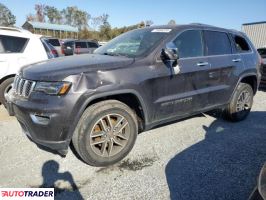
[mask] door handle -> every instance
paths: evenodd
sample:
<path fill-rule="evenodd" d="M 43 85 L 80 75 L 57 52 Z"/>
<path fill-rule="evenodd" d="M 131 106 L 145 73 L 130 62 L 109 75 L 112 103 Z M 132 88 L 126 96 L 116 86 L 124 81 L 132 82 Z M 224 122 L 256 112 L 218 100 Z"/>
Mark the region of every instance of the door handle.
<path fill-rule="evenodd" d="M 238 59 L 234 59 L 231 61 L 236 62 L 241 62 L 241 59 L 239 57 Z"/>
<path fill-rule="evenodd" d="M 198 66 L 200 67 L 205 66 L 210 64 L 207 62 L 201 62 L 197 63 L 197 67 Z"/>

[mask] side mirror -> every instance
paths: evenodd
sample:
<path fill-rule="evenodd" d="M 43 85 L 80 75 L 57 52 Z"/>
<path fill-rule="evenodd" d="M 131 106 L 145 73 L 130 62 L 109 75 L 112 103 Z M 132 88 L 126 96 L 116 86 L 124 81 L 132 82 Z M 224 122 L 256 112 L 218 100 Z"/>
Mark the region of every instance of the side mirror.
<path fill-rule="evenodd" d="M 162 60 L 171 61 L 177 61 L 179 57 L 177 51 L 177 49 L 162 49 L 161 56 Z"/>

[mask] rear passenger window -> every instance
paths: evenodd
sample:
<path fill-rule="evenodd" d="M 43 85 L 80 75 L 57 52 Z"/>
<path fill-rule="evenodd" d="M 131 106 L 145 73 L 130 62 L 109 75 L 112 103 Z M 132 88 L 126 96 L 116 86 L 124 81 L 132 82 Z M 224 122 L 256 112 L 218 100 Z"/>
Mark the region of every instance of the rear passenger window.
<path fill-rule="evenodd" d="M 205 31 L 205 37 L 207 52 L 208 55 L 220 55 L 231 54 L 232 52 L 230 41 L 226 33 L 214 31 Z"/>
<path fill-rule="evenodd" d="M 250 51 L 250 48 L 248 44 L 244 38 L 239 36 L 233 36 L 237 52 L 246 52 Z"/>
<path fill-rule="evenodd" d="M 76 48 L 87 48 L 86 42 L 76 42 L 75 45 Z"/>
<path fill-rule="evenodd" d="M 202 40 L 201 31 L 197 30 L 190 30 L 182 33 L 175 39 L 174 43 L 178 49 L 179 55 L 180 58 L 195 57 L 203 56 L 203 47 Z"/>
<path fill-rule="evenodd" d="M 98 45 L 96 43 L 92 42 L 87 42 L 88 46 L 88 48 L 98 48 Z"/>
<path fill-rule="evenodd" d="M 0 49 L 0 53 L 23 53 L 24 50 L 28 40 L 27 38 L 16 37 L 10 36 L 0 35 L 0 41 L 1 45 Z"/>

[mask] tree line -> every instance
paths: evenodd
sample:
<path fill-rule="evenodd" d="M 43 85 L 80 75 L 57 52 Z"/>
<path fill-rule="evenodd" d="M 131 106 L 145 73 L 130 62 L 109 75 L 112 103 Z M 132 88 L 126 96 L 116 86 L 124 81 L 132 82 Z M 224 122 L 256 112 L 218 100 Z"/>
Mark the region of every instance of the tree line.
<path fill-rule="evenodd" d="M 54 24 L 63 24 L 73 26 L 79 28 L 79 38 L 84 39 L 95 39 L 101 41 L 107 41 L 121 34 L 134 29 L 153 25 L 153 20 L 144 20 L 137 24 L 129 26 L 125 26 L 121 28 L 111 27 L 109 21 L 109 15 L 105 13 L 99 16 L 91 16 L 87 11 L 80 9 L 76 6 L 70 6 L 60 10 L 53 6 L 42 4 L 35 4 L 34 9 L 35 13 L 31 13 L 27 14 L 26 19 L 28 21 L 42 22 L 46 22 Z M 0 26 L 14 26 L 16 22 L 16 18 L 6 6 L 0 3 Z M 168 24 L 175 24 L 175 20 L 170 20 Z"/>

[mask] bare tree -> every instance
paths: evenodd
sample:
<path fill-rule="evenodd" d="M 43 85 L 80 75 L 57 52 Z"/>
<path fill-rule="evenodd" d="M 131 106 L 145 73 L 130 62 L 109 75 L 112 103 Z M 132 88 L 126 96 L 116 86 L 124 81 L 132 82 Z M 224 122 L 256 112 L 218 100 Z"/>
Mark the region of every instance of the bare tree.
<path fill-rule="evenodd" d="M 39 22 L 45 22 L 45 7 L 47 7 L 43 4 L 36 4 L 35 6 L 36 16 L 36 20 Z"/>

